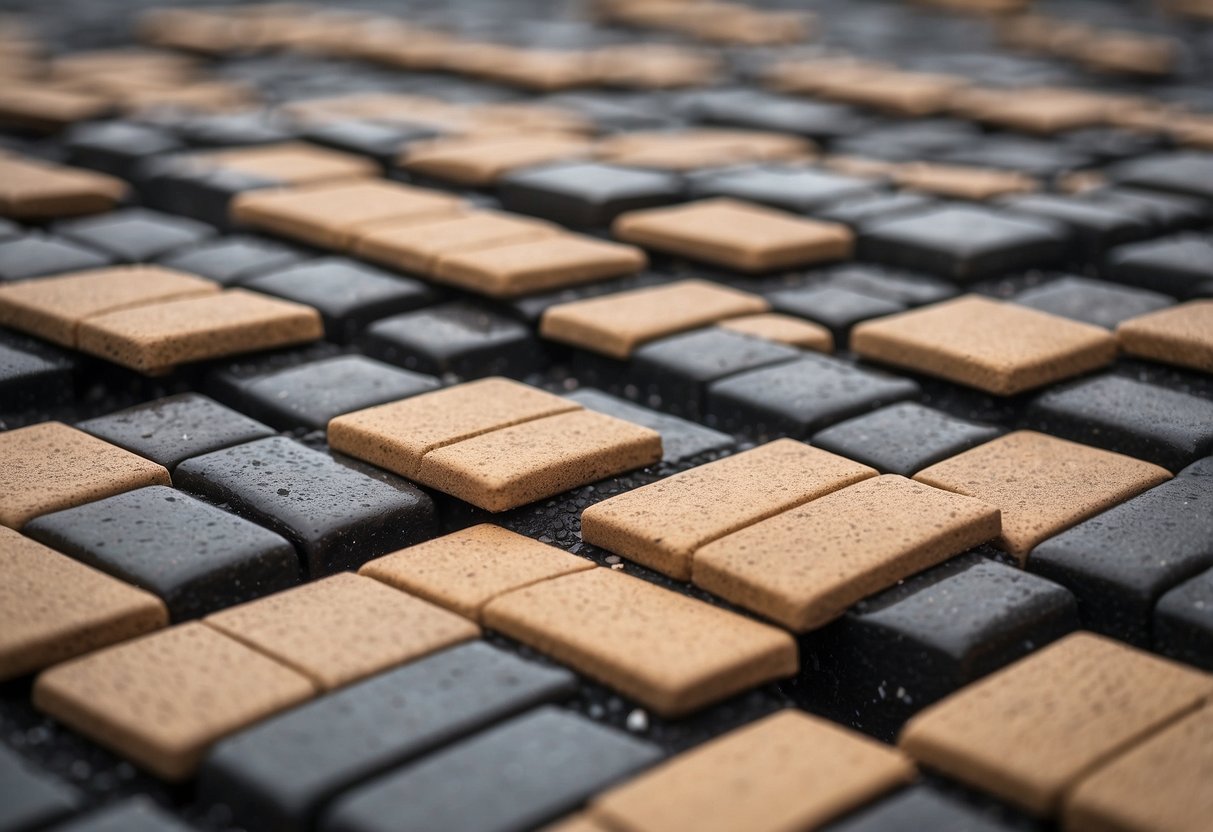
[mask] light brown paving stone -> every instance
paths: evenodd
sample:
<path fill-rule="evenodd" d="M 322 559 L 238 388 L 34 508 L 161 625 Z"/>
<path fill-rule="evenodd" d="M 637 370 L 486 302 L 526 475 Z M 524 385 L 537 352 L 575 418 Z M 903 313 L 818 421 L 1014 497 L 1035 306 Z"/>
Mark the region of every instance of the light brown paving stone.
<path fill-rule="evenodd" d="M 415 480 L 489 511 L 499 512 L 527 504 L 617 474 L 654 464 L 662 458 L 661 436 L 656 431 L 594 411 L 579 410 L 501 428 L 430 451 L 423 458 Z"/>
<path fill-rule="evenodd" d="M 28 220 L 64 217 L 96 213 L 110 209 L 128 193 L 128 186 L 117 178 L 92 171 L 58 165 L 0 152 L 0 216 Z"/>
<path fill-rule="evenodd" d="M 369 562 L 360 568 L 359 573 L 439 605 L 475 621 L 480 621 L 483 606 L 503 593 L 562 575 L 594 568 L 593 562 L 492 524 L 480 524 L 390 554 Z"/>
<path fill-rule="evenodd" d="M 127 91 L 116 97 L 126 113 L 137 114 L 163 108 L 171 108 L 194 112 L 209 113 L 242 112 L 256 106 L 260 100 L 253 88 L 245 84 L 222 81 L 209 81 L 179 86 L 138 88 Z M 307 175 L 329 178 L 326 171 L 320 170 Z"/>
<path fill-rule="evenodd" d="M 557 133 L 545 134 L 515 134 L 446 138 L 411 144 L 401 162 L 402 167 L 413 173 L 460 184 L 476 186 L 490 185 L 513 169 L 551 162 L 584 158 L 592 153 L 593 144 L 584 138 Z"/>
<path fill-rule="evenodd" d="M 827 76 L 818 83 L 817 94 L 837 101 L 881 109 L 898 115 L 919 117 L 943 112 L 968 83 L 963 79 L 952 75 L 900 71 L 873 68 L 865 72 L 842 73 L 836 76 Z"/>
<path fill-rule="evenodd" d="M 1057 88 L 1020 88 L 1012 91 L 983 89 L 965 91 L 956 96 L 952 103 L 954 110 L 959 114 L 987 124 L 1012 130 L 1042 134 L 1051 134 L 1104 124 L 1109 117 L 1110 103 L 1107 97 L 1077 89 Z"/>
<path fill-rule="evenodd" d="M 1105 31 L 1082 43 L 1076 55 L 1077 60 L 1088 69 L 1105 72 L 1149 76 L 1165 76 L 1174 72 L 1182 54 L 1180 42 L 1170 37 L 1149 35 L 1126 31 Z"/>
<path fill-rule="evenodd" d="M 441 192 L 383 180 L 369 180 L 337 183 L 287 190 L 254 190 L 237 196 L 232 202 L 231 215 L 237 221 L 320 247 L 339 249 L 351 243 L 363 227 L 382 222 L 419 223 L 436 218 L 452 216 L 462 209 L 463 203 L 458 197 Z"/>
<path fill-rule="evenodd" d="M 571 233 L 561 234 L 463 252 L 453 252 L 440 258 L 432 275 L 438 281 L 494 297 L 512 297 L 636 273 L 648 264 L 647 256 L 641 249 Z"/>
<path fill-rule="evenodd" d="M 104 116 L 112 109 L 111 102 L 104 96 L 62 85 L 56 85 L 45 82 L 33 82 L 7 81 L 0 89 L 0 124 L 39 131 L 57 131 L 74 123 Z"/>
<path fill-rule="evenodd" d="M 833 339 L 830 331 L 819 325 L 793 316 L 776 313 L 762 313 L 724 320 L 718 326 L 738 333 L 807 349 L 828 353 L 833 351 Z"/>
<path fill-rule="evenodd" d="M 740 529 L 841 488 L 876 475 L 876 470 L 791 439 L 782 439 L 686 471 L 594 504 L 582 512 L 582 539 L 683 581 L 691 578 L 692 559 L 701 547 Z"/>
<path fill-rule="evenodd" d="M 225 736 L 315 696 L 316 690 L 310 681 L 285 666 L 200 623 L 194 621 L 109 647 L 45 670 L 36 680 L 32 698 L 37 709 L 166 780 L 184 780 L 192 775 L 210 745 Z"/>
<path fill-rule="evenodd" d="M 171 484 L 168 471 L 158 464 L 59 422 L 46 422 L 0 433 L 0 524 L 17 530 L 36 516 L 68 508 L 145 486 Z"/>
<path fill-rule="evenodd" d="M 463 256 L 487 249 L 554 236 L 560 233 L 559 227 L 545 221 L 496 211 L 472 211 L 461 215 L 427 220 L 419 224 L 410 222 L 402 224 L 387 223 L 361 229 L 352 249 L 359 257 L 387 265 L 399 270 L 422 275 L 432 275 L 443 257 L 448 255 Z"/>
<path fill-rule="evenodd" d="M 480 629 L 462 617 L 372 579 L 349 573 L 343 573 L 209 615 L 204 623 L 244 643 L 307 676 L 323 690 L 329 690 L 477 636 Z"/>
<path fill-rule="evenodd" d="M 347 179 L 377 177 L 380 171 L 375 162 L 367 158 L 300 142 L 290 142 L 281 144 L 207 152 L 191 157 L 201 164 L 237 171 L 287 185 L 302 185 Z"/>
<path fill-rule="evenodd" d="M 608 138 L 599 143 L 595 154 L 601 159 L 618 165 L 666 169 L 680 171 L 764 161 L 793 161 L 811 159 L 817 148 L 810 140 L 782 133 L 705 128 L 696 128 L 679 131 L 635 131 Z"/>
<path fill-rule="evenodd" d="M 720 70 L 720 61 L 711 52 L 658 43 L 629 43 L 599 48 L 591 56 L 599 82 L 605 85 L 644 89 L 667 89 L 711 84 Z"/>
<path fill-rule="evenodd" d="M 664 832 L 671 830 L 774 832 L 814 829 L 915 778 L 914 765 L 899 751 L 827 720 L 796 710 L 784 710 L 732 731 L 681 754 L 592 800 L 589 815 L 622 832 Z"/>
<path fill-rule="evenodd" d="M 58 79 L 75 78 L 86 80 L 101 75 L 128 75 L 157 77 L 181 80 L 196 74 L 200 67 L 198 60 L 183 53 L 139 48 L 121 48 L 77 52 L 59 56 L 52 61 L 49 71 L 51 76 Z"/>
<path fill-rule="evenodd" d="M 769 311 L 769 303 L 760 296 L 701 280 L 684 280 L 659 286 L 621 292 L 601 297 L 555 305 L 546 310 L 542 318 L 540 332 L 546 338 L 599 353 L 614 358 L 625 359 L 642 343 L 737 316 Z"/>
<path fill-rule="evenodd" d="M 314 341 L 323 337 L 323 324 L 319 314 L 311 307 L 239 289 L 232 289 L 216 294 L 155 303 L 92 317 L 80 325 L 77 345 L 80 350 L 148 374 L 161 373 L 179 364 Z"/>
<path fill-rule="evenodd" d="M 783 211 L 728 198 L 697 201 L 682 205 L 631 211 L 617 218 L 612 225 L 612 234 L 622 240 L 658 250 L 747 272 L 758 272 L 848 258 L 853 250 L 855 234 L 843 224 L 804 219 Z"/>
<path fill-rule="evenodd" d="M 850 348 L 865 358 L 941 378 L 1005 397 L 1056 382 L 1107 365 L 1116 357 L 1116 340 L 1104 329 L 1007 302 L 971 295 L 861 323 L 852 330 Z"/>
<path fill-rule="evenodd" d="M 163 602 L 156 597 L 66 556 L 0 525 L 0 604 L 0 681 L 15 678 L 87 652 L 168 626 L 168 612 Z"/>
<path fill-rule="evenodd" d="M 545 581 L 498 597 L 483 609 L 485 627 L 501 632 L 617 690 L 664 717 L 678 717 L 764 683 L 797 672 L 797 648 L 791 637 L 779 630 L 611 569 L 599 568 Z"/>
<path fill-rule="evenodd" d="M 1016 431 L 920 471 L 913 479 L 972 497 L 1002 509 L 1002 532 L 999 545 L 1024 563 L 1031 549 L 1044 540 L 1171 477 L 1166 469 L 1137 459 L 1031 431 Z"/>
<path fill-rule="evenodd" d="M 327 441 L 333 449 L 410 478 L 415 478 L 425 455 L 433 450 L 492 431 L 540 418 L 582 409 L 579 404 L 533 387 L 504 378 L 486 378 L 342 415 L 328 422 Z"/>
<path fill-rule="evenodd" d="M 1005 195 L 1032 192 L 1038 189 L 1038 183 L 1034 178 L 1020 172 L 970 166 L 920 162 L 899 165 L 893 173 L 893 179 L 903 188 L 926 192 L 948 197 L 977 201 L 986 200 Z"/>
<path fill-rule="evenodd" d="M 900 735 L 899 745 L 921 764 L 1040 815 L 1055 815 L 1067 791 L 1096 766 L 1111 761 L 1134 745 L 1198 706 L 1213 693 L 1213 677 L 1091 633 L 1076 633 L 1056 642 L 1002 670 L 964 688 L 912 718 Z"/>
<path fill-rule="evenodd" d="M 553 91 L 588 85 L 596 80 L 593 63 L 586 52 L 578 50 L 523 49 L 493 45 L 478 58 L 474 58 L 460 68 L 464 73 L 496 82 L 538 91 Z"/>
<path fill-rule="evenodd" d="M 1213 706 L 1206 706 L 1159 731 L 1113 759 L 1080 782 L 1066 797 L 1063 813 L 1063 828 L 1068 832 L 1206 832 L 1213 813 Z"/>
<path fill-rule="evenodd" d="M 822 167 L 842 174 L 864 178 L 891 180 L 901 166 L 901 163 L 883 160 L 846 155 L 831 155 L 821 158 Z"/>
<path fill-rule="evenodd" d="M 0 285 L 0 325 L 8 326 L 69 347 L 76 346 L 78 329 L 85 320 L 108 313 L 168 300 L 218 294 L 222 287 L 212 281 L 162 267 L 141 265 L 91 270 Z"/>
<path fill-rule="evenodd" d="M 1129 354 L 1157 361 L 1213 372 L 1213 300 L 1195 300 L 1124 321 L 1116 328 L 1116 336 L 1123 350 Z"/>
<path fill-rule="evenodd" d="M 1000 535 L 999 509 L 976 500 L 918 483 L 900 476 L 888 475 L 868 479 L 826 495 L 725 536 L 696 550 L 692 564 L 693 583 L 723 598 L 799 633 L 819 628 L 845 612 L 851 605 L 912 575 Z"/>

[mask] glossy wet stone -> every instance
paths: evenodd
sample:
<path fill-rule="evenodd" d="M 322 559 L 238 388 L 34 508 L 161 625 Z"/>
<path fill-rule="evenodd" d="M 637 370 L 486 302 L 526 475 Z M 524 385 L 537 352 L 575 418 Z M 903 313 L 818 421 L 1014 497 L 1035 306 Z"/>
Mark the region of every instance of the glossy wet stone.
<path fill-rule="evenodd" d="M 164 266 L 204 277 L 224 285 L 238 285 L 258 276 L 293 264 L 302 259 L 302 255 L 281 243 L 249 236 L 228 236 L 179 251 L 174 251 L 158 260 Z"/>
<path fill-rule="evenodd" d="M 106 253 L 119 262 L 140 263 L 155 260 L 175 250 L 199 243 L 215 233 L 213 228 L 201 222 L 139 208 L 133 208 L 102 215 L 57 223 L 54 230 L 66 238 Z"/>
<path fill-rule="evenodd" d="M 79 810 L 84 804 L 84 797 L 73 788 L 38 770 L 7 747 L 0 746 L 0 828 L 6 832 L 24 832 L 58 820 Z"/>
<path fill-rule="evenodd" d="M 846 344 L 852 326 L 862 321 L 904 311 L 907 307 L 898 301 L 871 295 L 842 286 L 825 285 L 782 290 L 766 295 L 776 311 L 800 316 L 829 328 L 837 344 Z"/>
<path fill-rule="evenodd" d="M 1114 167 L 1111 172 L 1112 179 L 1120 184 L 1165 192 L 1197 197 L 1207 202 L 1213 201 L 1213 154 L 1190 151 L 1183 151 L 1149 156 L 1122 163 Z"/>
<path fill-rule="evenodd" d="M 1103 205 L 1060 195 L 1029 194 L 1008 197 L 998 201 L 999 206 L 1008 209 L 1010 214 L 1041 218 L 1058 222 L 1071 230 L 1071 258 L 1083 262 L 1096 258 L 1112 246 L 1149 236 L 1150 229 L 1146 223 L 1111 205 Z"/>
<path fill-rule="evenodd" d="M 1011 832 L 1022 828 L 1019 823 L 1005 822 L 987 808 L 970 805 L 929 785 L 921 784 L 912 786 L 864 807 L 842 820 L 823 828 L 823 832 L 888 832 L 895 830 L 931 829 L 935 832 Z"/>
<path fill-rule="evenodd" d="M 954 205 L 946 205 L 926 211 L 883 219 L 864 225 L 859 236 L 858 257 L 897 267 L 923 271 L 960 281 L 968 281 L 1034 267 L 1044 267 L 1058 262 L 1064 254 L 1068 236 L 1063 227 L 1050 221 L 1017 217 L 983 208 Z"/>
<path fill-rule="evenodd" d="M 871 466 L 882 472 L 910 476 L 930 465 L 997 437 L 1003 433 L 1002 428 L 971 422 L 913 402 L 905 402 L 888 406 L 842 422 L 812 435 L 811 444 Z"/>
<path fill-rule="evenodd" d="M 728 197 L 760 203 L 790 211 L 810 214 L 822 207 L 833 203 L 876 195 L 882 190 L 879 181 L 844 175 L 818 169 L 789 167 L 744 167 L 705 173 L 694 178 L 691 184 L 691 194 L 696 197 Z"/>
<path fill-rule="evenodd" d="M 200 501 L 174 488 L 158 486 L 136 490 L 38 518 L 25 526 L 25 533 L 55 549 L 156 595 L 166 603 L 173 621 L 182 621 L 292 586 L 299 580 L 299 564 L 294 548 L 280 535 Z"/>
<path fill-rule="evenodd" d="M 914 214 L 941 205 L 938 201 L 926 195 L 904 191 L 894 193 L 859 196 L 843 200 L 817 209 L 814 213 L 818 218 L 842 223 L 858 230 L 870 223 L 897 216 Z"/>
<path fill-rule="evenodd" d="M 837 267 L 828 272 L 823 285 L 836 287 L 910 306 L 916 306 L 944 300 L 957 294 L 958 290 L 952 283 L 929 275 L 883 268 L 869 265 L 854 264 Z"/>
<path fill-rule="evenodd" d="M 1048 433 L 1150 461 L 1175 471 L 1213 452 L 1213 401 L 1128 378 L 1110 375 L 1102 375 L 1045 391 L 1031 403 L 1027 416 L 1029 424 Z"/>
<path fill-rule="evenodd" d="M 1213 477 L 1182 474 L 1039 544 L 1028 557 L 1028 569 L 1069 587 L 1078 598 L 1084 626 L 1134 644 L 1149 645 L 1152 609 L 1160 597 L 1174 586 L 1213 566 Z"/>
<path fill-rule="evenodd" d="M 1181 583 L 1161 597 L 1154 611 L 1152 647 L 1160 653 L 1213 672 L 1213 570 L 1209 570 Z"/>
<path fill-rule="evenodd" d="M 35 407 L 63 402 L 72 397 L 73 363 L 65 357 L 59 358 L 46 351 L 38 352 L 24 350 L 0 341 L 0 414 L 16 414 Z"/>
<path fill-rule="evenodd" d="M 818 140 L 833 140 L 853 134 L 870 123 L 870 119 L 855 109 L 848 106 L 787 96 L 779 96 L 747 89 L 725 89 L 705 92 L 696 96 L 689 107 L 692 116 L 697 122 L 799 134 Z"/>
<path fill-rule="evenodd" d="M 494 375 L 523 376 L 540 368 L 542 361 L 539 344 L 526 326 L 475 303 L 457 302 L 385 318 L 370 325 L 360 342 L 369 356 L 415 371 L 437 375 L 450 374 L 463 378 L 476 378 Z"/>
<path fill-rule="evenodd" d="M 271 271 L 244 281 L 248 288 L 311 306 L 319 311 L 323 319 L 327 338 L 343 344 L 352 341 L 374 322 L 432 304 L 438 296 L 435 290 L 420 281 L 343 258 L 322 258 Z"/>
<path fill-rule="evenodd" d="M 669 204 L 680 199 L 683 189 L 681 177 L 665 172 L 594 163 L 576 163 L 527 169 L 506 175 L 496 184 L 503 209 L 553 220 L 569 226 L 583 228 L 604 228 L 625 211 Z"/>
<path fill-rule="evenodd" d="M 534 706 L 564 698 L 574 691 L 574 677 L 565 670 L 532 664 L 478 642 L 445 650 L 350 686 L 252 728 L 218 744 L 202 767 L 198 788 L 205 799 L 227 804 L 243 826 L 276 832 L 310 829 L 323 806 L 341 793 L 380 774 Z"/>
<path fill-rule="evenodd" d="M 150 125 L 115 120 L 77 124 L 68 131 L 65 138 L 69 161 L 73 164 L 97 170 L 129 180 L 133 178 L 140 163 L 148 157 L 177 150 L 182 147 L 181 141 L 169 131 Z"/>
<path fill-rule="evenodd" d="M 281 437 L 272 437 L 197 457 L 177 466 L 175 484 L 215 502 L 226 504 L 239 514 L 275 530 L 294 543 L 301 556 L 305 574 L 316 577 L 355 567 L 374 557 L 425 539 L 434 533 L 434 511 L 431 499 L 408 482 L 350 460 L 338 459 Z"/>
<path fill-rule="evenodd" d="M 849 723 L 885 740 L 892 740 L 906 719 L 928 705 L 1080 626 L 1074 596 L 1060 585 L 1015 568 L 969 554 L 930 569 L 855 605 L 839 621 L 805 638 L 803 649 L 820 658 L 812 664 L 803 664 L 794 694 L 805 706 Z"/>
<path fill-rule="evenodd" d="M 59 237 L 35 233 L 0 242 L 0 281 L 12 281 L 95 268 L 101 268 L 113 262 L 110 256 L 102 252 Z"/>
<path fill-rule="evenodd" d="M 265 425 L 199 394 L 188 393 L 168 397 L 85 421 L 77 425 L 80 429 L 154 461 L 171 469 L 185 459 L 242 443 L 272 436 L 274 432 Z"/>
<path fill-rule="evenodd" d="M 1207 235 L 1183 234 L 1119 247 L 1108 254 L 1105 273 L 1110 280 L 1172 295 L 1180 298 L 1213 297 L 1213 239 Z"/>
<path fill-rule="evenodd" d="M 1213 213 L 1213 205 L 1195 197 L 1136 188 L 1117 186 L 1110 186 L 1093 190 L 1083 195 L 1084 199 L 1098 203 L 1103 202 L 1114 206 L 1146 223 L 1155 233 L 1160 234 L 1203 227 Z"/>
<path fill-rule="evenodd" d="M 345 355 L 302 364 L 263 375 L 249 380 L 243 385 L 241 410 L 278 429 L 324 430 L 330 419 L 345 413 L 404 398 L 438 388 L 439 382 L 433 377 L 402 369 L 359 355 Z"/>
<path fill-rule="evenodd" d="M 1123 320 L 1172 305 L 1173 299 L 1157 292 L 1115 285 L 1108 282 L 1073 276 L 1064 276 L 1057 280 L 1024 290 L 1012 298 L 1015 303 L 1071 319 L 1112 329 Z"/>
<path fill-rule="evenodd" d="M 710 384 L 720 379 L 749 370 L 793 360 L 802 354 L 800 350 L 770 341 L 711 327 L 650 342 L 640 347 L 633 353 L 629 367 L 628 381 L 640 388 L 641 396 L 662 396 L 664 410 L 694 418 L 701 415 L 704 397 Z"/>
<path fill-rule="evenodd" d="M 149 799 L 142 797 L 133 797 L 118 803 L 91 811 L 73 820 L 54 827 L 52 832 L 190 832 L 194 827 L 188 825 L 167 810 L 159 807 Z"/>
<path fill-rule="evenodd" d="M 735 443 L 730 435 L 704 427 L 694 422 L 643 407 L 592 388 L 584 388 L 569 394 L 567 398 L 587 408 L 655 430 L 661 435 L 663 451 L 662 461 L 668 463 L 679 463 L 707 453 L 725 450 Z"/>
<path fill-rule="evenodd" d="M 397 828 L 476 829 L 485 832 L 508 832 L 533 828 L 563 815 L 608 786 L 660 760 L 661 754 L 654 745 L 592 722 L 587 718 L 545 706 L 388 774 L 338 799 L 327 812 L 318 827 L 324 832 L 377 832 Z M 531 762 L 525 766 L 513 765 L 520 757 Z"/>
<path fill-rule="evenodd" d="M 708 424 L 730 430 L 743 430 L 754 436 L 782 436 L 804 437 L 831 424 L 900 400 L 916 398 L 921 391 L 914 381 L 860 368 L 831 357 L 806 354 L 797 360 L 733 376 L 709 385 L 705 409 Z"/>

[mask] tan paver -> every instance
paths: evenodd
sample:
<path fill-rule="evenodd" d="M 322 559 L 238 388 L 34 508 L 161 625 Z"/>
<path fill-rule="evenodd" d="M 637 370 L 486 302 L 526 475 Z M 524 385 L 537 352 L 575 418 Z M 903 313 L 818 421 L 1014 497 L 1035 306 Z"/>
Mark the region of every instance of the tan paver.
<path fill-rule="evenodd" d="M 138 265 L 84 271 L 23 281 L 0 286 L 0 325 L 8 326 L 68 347 L 76 347 L 79 327 L 85 320 L 108 313 L 169 300 L 218 294 L 222 287 L 211 281 L 189 274 L 159 267 Z"/>
<path fill-rule="evenodd" d="M 330 420 L 326 438 L 333 449 L 410 478 L 415 478 L 425 455 L 433 450 L 492 431 L 540 418 L 583 409 L 576 403 L 522 383 L 502 378 L 487 378 L 343 415 Z"/>
<path fill-rule="evenodd" d="M 541 321 L 541 334 L 546 338 L 624 360 L 642 343 L 737 316 L 768 311 L 770 304 L 761 296 L 700 280 L 685 280 L 665 285 L 621 292 L 605 296 L 555 305 L 546 310 Z"/>
<path fill-rule="evenodd" d="M 644 251 L 630 245 L 623 245 L 576 234 L 558 234 L 528 241 L 519 241 L 483 249 L 450 253 L 440 258 L 433 273 L 435 280 L 494 297 L 510 297 L 571 286 L 602 279 L 632 274 L 644 268 L 648 262 Z"/>
<path fill-rule="evenodd" d="M 1011 395 L 1066 379 L 1111 363 L 1117 353 L 1115 339 L 1102 328 L 1005 302 L 971 295 L 861 323 L 851 332 L 851 348 L 862 357 L 932 376 L 936 376 L 998 395 Z"/>
<path fill-rule="evenodd" d="M 111 102 L 107 97 L 61 84 L 51 84 L 44 81 L 25 82 L 8 80 L 0 89 L 0 124 L 37 131 L 52 132 L 61 130 L 75 123 L 102 117 L 112 110 Z"/>
<path fill-rule="evenodd" d="M 305 677 L 203 624 L 194 621 L 88 654 L 44 671 L 36 681 L 33 697 L 35 707 L 164 779 L 183 780 L 192 775 L 210 745 L 225 736 L 312 697 L 317 691 Z"/>
<path fill-rule="evenodd" d="M 783 211 L 729 198 L 717 198 L 674 206 L 631 211 L 617 218 L 612 225 L 612 234 L 619 239 L 654 249 L 747 272 L 759 272 L 848 258 L 854 248 L 854 233 L 844 225 L 802 218 Z"/>
<path fill-rule="evenodd" d="M 480 629 L 462 617 L 372 579 L 348 573 L 343 573 L 209 615 L 203 622 L 290 667 L 312 680 L 320 689 L 329 690 L 477 636 Z"/>
<path fill-rule="evenodd" d="M 1097 765 L 1113 760 L 1126 749 L 1197 707 L 1213 692 L 1213 677 L 1091 633 L 1077 632 L 949 696 L 911 719 L 902 733 L 898 744 L 920 763 L 1041 816 L 1058 812 L 1065 793 Z"/>
<path fill-rule="evenodd" d="M 922 470 L 913 478 L 936 487 L 967 495 L 1002 509 L 1002 532 L 998 545 L 1024 562 L 1030 550 L 1042 541 L 1171 477 L 1166 469 L 1134 458 L 1031 431 L 1016 431 Z"/>
<path fill-rule="evenodd" d="M 578 410 L 505 427 L 432 450 L 423 457 L 415 480 L 489 511 L 497 512 L 524 505 L 616 474 L 657 463 L 662 457 L 661 435 L 654 430 L 594 411 Z"/>
<path fill-rule="evenodd" d="M 920 117 L 939 113 L 947 109 L 957 94 L 966 89 L 967 83 L 964 79 L 952 75 L 894 70 L 873 66 L 835 74 L 828 73 L 816 83 L 816 94 L 837 101 L 884 110 L 901 116 Z"/>
<path fill-rule="evenodd" d="M 436 218 L 453 216 L 462 210 L 463 202 L 457 196 L 389 181 L 368 180 L 336 183 L 286 190 L 254 190 L 237 196 L 232 202 L 231 215 L 239 222 L 319 247 L 341 249 L 351 244 L 361 229 L 369 225 L 391 221 L 402 223 L 419 223 Z"/>
<path fill-rule="evenodd" d="M 588 814 L 603 821 L 608 828 L 639 832 L 664 832 L 677 829 L 694 829 L 703 832 L 775 832 L 814 829 L 913 779 L 915 766 L 899 751 L 824 719 L 797 710 L 784 710 L 728 733 L 681 754 L 594 799 Z"/>
<path fill-rule="evenodd" d="M 811 159 L 817 148 L 807 139 L 782 133 L 746 130 L 703 128 L 693 128 L 679 131 L 634 131 L 605 139 L 598 145 L 596 154 L 600 159 L 619 165 L 683 171 L 762 161 L 795 161 Z"/>
<path fill-rule="evenodd" d="M 1077 89 L 1035 87 L 1014 89 L 1013 93 L 1006 90 L 967 90 L 955 97 L 952 102 L 953 109 L 961 115 L 993 126 L 1030 133 L 1050 134 L 1100 125 L 1106 122 L 1112 108 L 1108 96 Z"/>
<path fill-rule="evenodd" d="M 791 637 L 781 631 L 613 570 L 600 568 L 548 580 L 501 596 L 488 603 L 483 612 L 485 626 L 518 640 L 619 691 L 665 717 L 675 717 L 797 671 L 797 649 Z"/>
<path fill-rule="evenodd" d="M 325 148 L 301 142 L 289 142 L 273 145 L 204 152 L 190 157 L 200 164 L 217 167 L 263 178 L 284 185 L 303 185 L 348 179 L 380 176 L 380 170 L 374 161 L 364 157 Z"/>
<path fill-rule="evenodd" d="M 63 555 L 6 527 L 0 526 L 0 606 L 0 681 L 15 678 L 90 651 L 165 627 L 168 623 L 168 610 L 159 598 Z"/>
<path fill-rule="evenodd" d="M 684 581 L 691 577 L 693 556 L 706 544 L 791 508 L 877 474 L 874 469 L 791 439 L 782 439 L 680 473 L 595 504 L 582 512 L 582 539 Z"/>
<path fill-rule="evenodd" d="M 1116 336 L 1123 350 L 1128 354 L 1166 363 L 1213 372 L 1213 300 L 1195 300 L 1124 321 L 1116 328 Z"/>
<path fill-rule="evenodd" d="M 171 485 L 169 474 L 165 468 L 142 457 L 59 422 L 45 422 L 0 433 L 0 524 L 17 530 L 36 516 L 72 507 L 149 485 Z"/>
<path fill-rule="evenodd" d="M 128 185 L 121 180 L 102 173 L 55 164 L 0 152 L 0 216 L 24 220 L 38 220 L 98 213 L 114 207 L 128 192 Z"/>
<path fill-rule="evenodd" d="M 727 319 L 718 325 L 731 331 L 806 349 L 829 353 L 833 351 L 833 337 L 829 330 L 819 325 L 794 316 L 777 313 L 762 313 Z"/>
<path fill-rule="evenodd" d="M 400 164 L 408 171 L 440 180 L 475 186 L 491 185 L 499 178 L 514 169 L 551 162 L 585 158 L 591 155 L 594 144 L 583 138 L 565 134 L 545 134 L 490 135 L 435 139 L 431 141 L 413 143 L 407 150 Z"/>
<path fill-rule="evenodd" d="M 542 220 L 494 211 L 472 211 L 462 215 L 427 221 L 419 225 L 411 222 L 403 224 L 388 223 L 361 230 L 353 246 L 354 252 L 362 258 L 387 265 L 398 270 L 429 276 L 434 274 L 439 262 L 444 256 L 455 255 L 462 256 L 488 249 L 555 236 L 561 233 L 557 226 Z"/>
<path fill-rule="evenodd" d="M 902 188 L 926 192 L 946 197 L 977 201 L 987 200 L 1006 195 L 1028 193 L 1038 190 L 1040 185 L 1034 178 L 1020 172 L 973 166 L 920 162 L 898 165 L 893 172 L 894 181 Z"/>
<path fill-rule="evenodd" d="M 1101 832 L 1106 829 L 1121 832 L 1204 832 L 1213 813 L 1213 790 L 1208 786 L 1213 780 L 1213 707 L 1207 705 L 1118 756 L 1083 780 L 1065 799 L 1062 827 L 1068 832 Z"/>
<path fill-rule="evenodd" d="M 555 577 L 596 567 L 593 562 L 492 524 L 479 524 L 369 561 L 358 572 L 441 606 L 478 622 L 485 604 L 504 593 Z"/>
<path fill-rule="evenodd" d="M 147 374 L 161 373 L 179 364 L 304 343 L 322 338 L 324 334 L 321 317 L 314 308 L 249 291 L 233 289 L 215 294 L 156 303 L 91 317 L 79 326 L 77 346 L 81 350 Z"/>
<path fill-rule="evenodd" d="M 695 584 L 723 598 L 799 633 L 817 629 L 845 612 L 851 605 L 908 577 L 1000 535 L 999 510 L 980 501 L 924 485 L 894 474 L 863 480 L 725 536 L 696 550 L 691 575 Z"/>

